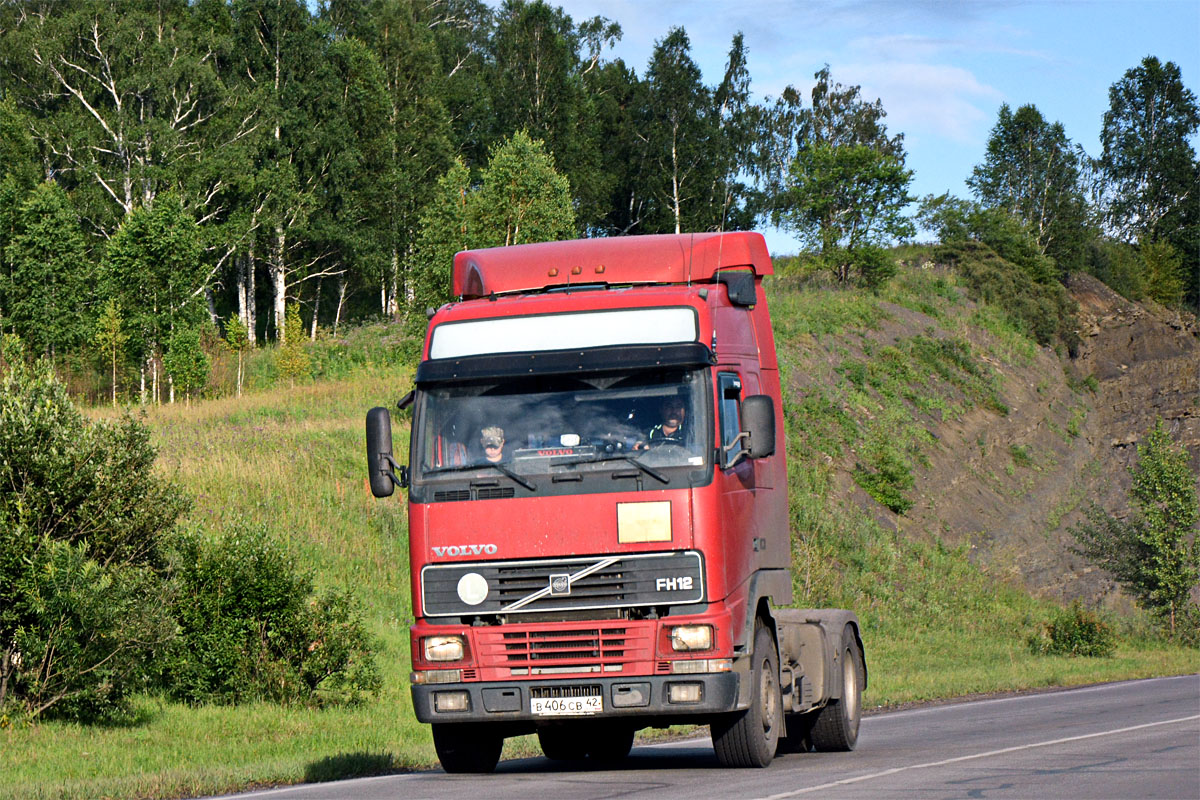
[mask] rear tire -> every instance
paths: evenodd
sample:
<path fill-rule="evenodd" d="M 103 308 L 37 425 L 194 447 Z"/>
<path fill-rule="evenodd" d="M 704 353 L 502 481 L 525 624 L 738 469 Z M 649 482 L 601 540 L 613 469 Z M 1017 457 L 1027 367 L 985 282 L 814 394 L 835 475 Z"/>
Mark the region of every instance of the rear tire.
<path fill-rule="evenodd" d="M 832 701 L 818 712 L 811 733 L 813 743 L 817 751 L 852 751 L 856 747 L 861 718 L 861 696 L 865 670 L 861 650 L 852 627 L 848 626 L 843 631 L 839 661 L 841 669 L 842 697 Z"/>
<path fill-rule="evenodd" d="M 782 720 L 782 700 L 779 683 L 778 658 L 776 643 L 769 629 L 761 621 L 756 623 L 751 678 L 754 690 L 749 709 L 735 713 L 711 725 L 712 740 L 718 762 L 724 767 L 764 767 L 770 764 L 776 752 Z"/>
<path fill-rule="evenodd" d="M 445 772 L 453 774 L 464 773 L 492 773 L 497 765 L 503 745 L 504 737 L 491 731 L 490 726 L 465 723 L 461 724 L 432 724 L 432 730 L 435 749 Z"/>

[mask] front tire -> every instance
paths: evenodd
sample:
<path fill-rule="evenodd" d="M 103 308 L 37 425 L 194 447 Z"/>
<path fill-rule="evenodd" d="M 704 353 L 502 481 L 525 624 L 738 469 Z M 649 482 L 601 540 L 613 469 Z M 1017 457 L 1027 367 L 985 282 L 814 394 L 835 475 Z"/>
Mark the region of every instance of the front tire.
<path fill-rule="evenodd" d="M 432 731 L 435 749 L 445 772 L 452 774 L 469 773 L 492 773 L 497 765 L 505 738 L 485 725 L 462 723 L 458 724 L 432 724 Z"/>
<path fill-rule="evenodd" d="M 828 752 L 839 751 L 852 751 L 856 747 L 861 719 L 861 696 L 865 673 L 862 652 L 852 627 L 846 625 L 842 637 L 840 659 L 842 686 L 842 697 L 833 701 L 818 712 L 811 734 L 815 750 Z"/>
<path fill-rule="evenodd" d="M 755 631 L 751 680 L 755 688 L 750 707 L 711 725 L 711 731 L 714 749 L 718 762 L 724 767 L 764 767 L 770 764 L 776 752 L 782 720 L 782 698 L 779 684 L 778 655 L 775 640 L 769 629 L 759 621 Z"/>

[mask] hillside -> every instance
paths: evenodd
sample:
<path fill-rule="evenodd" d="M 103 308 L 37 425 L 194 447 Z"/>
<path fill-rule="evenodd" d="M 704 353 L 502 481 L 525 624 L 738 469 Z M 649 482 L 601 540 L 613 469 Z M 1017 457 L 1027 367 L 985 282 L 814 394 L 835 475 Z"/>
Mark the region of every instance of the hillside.
<path fill-rule="evenodd" d="M 793 400 L 807 410 L 817 396 L 853 432 L 841 442 L 811 436 L 830 472 L 834 505 L 853 504 L 885 527 L 910 538 L 967 549 L 970 561 L 998 580 L 1018 582 L 1036 595 L 1061 602 L 1076 599 L 1128 611 L 1128 606 L 1111 580 L 1072 552 L 1070 530 L 1092 501 L 1120 517 L 1127 512 L 1126 495 L 1137 444 L 1161 415 L 1173 436 L 1191 451 L 1195 468 L 1200 466 L 1200 331 L 1194 317 L 1126 300 L 1089 275 L 1073 275 L 1068 288 L 1079 307 L 1079 332 L 1083 342 L 1075 359 L 1037 345 L 1012 330 L 997 310 L 971 302 L 952 271 L 929 264 L 902 274 L 878 299 L 852 292 L 835 300 L 837 307 L 866 306 L 818 334 L 786 335 L 794 320 L 776 318 L 785 332 L 779 344 L 792 368 Z M 899 515 L 868 493 L 854 477 L 889 439 L 897 461 L 911 473 L 911 487 L 900 493 L 912 505 Z M 951 359 L 922 371 L 921 362 L 937 344 Z M 885 366 L 893 358 L 905 358 L 903 366 L 889 372 Z M 797 296 L 780 291 L 785 310 Z M 798 297 L 836 290 L 802 289 Z"/>

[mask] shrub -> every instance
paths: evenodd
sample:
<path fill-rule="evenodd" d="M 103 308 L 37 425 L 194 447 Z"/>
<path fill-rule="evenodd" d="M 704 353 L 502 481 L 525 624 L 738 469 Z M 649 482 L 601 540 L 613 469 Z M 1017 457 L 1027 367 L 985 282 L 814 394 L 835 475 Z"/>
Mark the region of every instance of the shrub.
<path fill-rule="evenodd" d="M 312 576 L 299 570 L 291 556 L 260 527 L 238 524 L 223 534 L 209 537 L 194 531 L 179 537 L 172 559 L 172 573 L 179 589 L 174 612 L 181 630 L 161 673 L 164 685 L 173 697 L 190 702 L 233 703 L 256 699 L 310 703 L 357 701 L 364 691 L 377 691 L 380 681 L 372 653 L 373 644 L 364 627 L 361 611 L 349 593 L 333 591 L 314 596 Z"/>
<path fill-rule="evenodd" d="M 1137 451 L 1138 459 L 1131 471 L 1133 478 L 1129 499 L 1134 511 L 1128 520 L 1116 519 L 1094 505 L 1089 511 L 1087 521 L 1071 530 L 1080 545 L 1079 552 L 1112 573 L 1119 583 L 1132 594 L 1140 605 L 1154 613 L 1171 634 L 1190 642 L 1200 639 L 1195 623 L 1200 611 L 1191 597 L 1200 579 L 1200 544 L 1197 540 L 1197 525 L 1200 521 L 1200 501 L 1198 497 L 1196 476 L 1190 467 L 1187 450 L 1172 441 L 1160 417 Z"/>
<path fill-rule="evenodd" d="M 156 572 L 162 564 L 162 542 L 189 503 L 179 487 L 154 473 L 155 453 L 145 426 L 128 415 L 112 422 L 88 423 L 77 410 L 45 361 L 28 368 L 20 359 L 10 361 L 0 380 L 0 551 L 0 705 L 15 705 L 30 717 L 48 713 L 81 719 L 118 714 L 126 696 L 143 679 L 143 667 L 172 633 L 163 609 L 163 585 Z"/>
<path fill-rule="evenodd" d="M 1115 650 L 1115 637 L 1110 626 L 1095 613 L 1084 608 L 1076 601 L 1071 607 L 1060 612 L 1036 634 L 1029 638 L 1030 650 L 1037 655 L 1055 655 L 1097 657 L 1110 657 Z"/>
<path fill-rule="evenodd" d="M 937 252 L 938 259 L 953 266 L 963 279 L 971 300 L 983 301 L 1003 309 L 1021 330 L 1042 345 L 1049 345 L 1057 341 L 1065 345 L 1073 357 L 1081 343 L 1075 328 L 1075 305 L 1064 287 L 1056 281 L 1039 282 L 1017 265 L 1001 257 L 985 243 L 965 241 L 940 247 Z"/>
<path fill-rule="evenodd" d="M 903 494 L 914 486 L 914 479 L 907 459 L 892 446 L 884 445 L 876 447 L 870 454 L 868 465 L 856 464 L 852 477 L 868 494 L 895 513 L 902 514 L 910 509 L 914 503 Z"/>

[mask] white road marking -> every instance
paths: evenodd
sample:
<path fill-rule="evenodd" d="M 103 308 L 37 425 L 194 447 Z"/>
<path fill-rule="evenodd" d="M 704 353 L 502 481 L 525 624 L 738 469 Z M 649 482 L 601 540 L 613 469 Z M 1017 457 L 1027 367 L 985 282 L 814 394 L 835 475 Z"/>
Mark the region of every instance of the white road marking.
<path fill-rule="evenodd" d="M 1023 745 L 930 762 L 899 767 L 877 772 L 772 795 L 757 800 L 782 800 L 826 789 L 853 784 L 908 771 L 940 766 L 1042 747 L 1105 736 L 1120 734 L 1153 727 L 1175 724 L 1200 719 L 1200 714 L 1186 717 L 1132 726 L 1123 728 Z"/>

